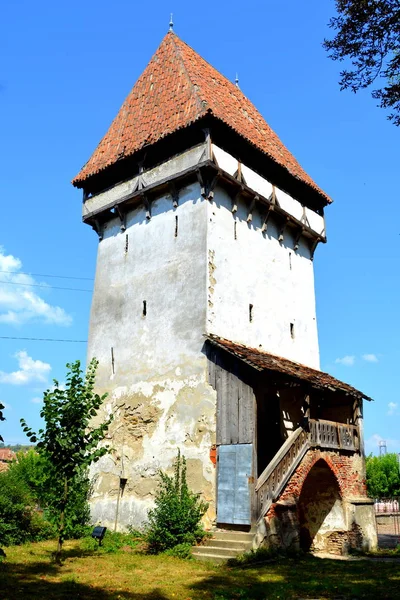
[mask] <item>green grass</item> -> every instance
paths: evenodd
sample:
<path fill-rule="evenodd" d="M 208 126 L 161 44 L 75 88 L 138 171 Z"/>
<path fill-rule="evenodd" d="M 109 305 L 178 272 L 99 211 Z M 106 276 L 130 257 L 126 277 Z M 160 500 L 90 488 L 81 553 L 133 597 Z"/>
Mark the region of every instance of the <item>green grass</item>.
<path fill-rule="evenodd" d="M 50 559 L 54 548 L 54 542 L 43 542 L 5 549 L 8 557 L 0 565 L 0 600 L 28 599 L 33 600 L 55 599 L 60 600 L 91 599 L 96 600 L 251 600 L 330 599 L 341 600 L 380 599 L 394 600 L 400 597 L 400 562 L 344 561 L 324 560 L 311 557 L 278 559 L 262 564 L 238 568 L 201 563 L 193 560 L 187 561 L 167 556 L 149 556 L 140 554 L 128 546 L 115 553 L 99 553 L 93 550 L 85 550 L 79 541 L 65 543 L 65 560 L 63 566 L 58 566 Z"/>

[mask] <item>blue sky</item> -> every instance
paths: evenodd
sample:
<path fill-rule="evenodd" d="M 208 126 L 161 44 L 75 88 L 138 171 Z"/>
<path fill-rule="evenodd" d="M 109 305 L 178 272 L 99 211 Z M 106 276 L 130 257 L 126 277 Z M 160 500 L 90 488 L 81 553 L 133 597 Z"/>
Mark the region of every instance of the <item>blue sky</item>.
<path fill-rule="evenodd" d="M 170 11 L 174 12 L 175 32 L 232 81 L 238 71 L 240 86 L 310 175 L 335 201 L 326 211 L 328 244 L 317 249 L 315 260 L 317 306 L 322 369 L 366 392 L 376 400 L 365 407 L 365 434 L 368 452 L 378 452 L 378 439 L 387 439 L 388 451 L 400 451 L 399 347 L 398 298 L 400 290 L 398 272 L 400 233 L 398 222 L 398 130 L 388 122 L 367 91 L 356 95 L 338 90 L 338 75 L 342 66 L 329 61 L 320 43 L 330 34 L 327 24 L 334 9 L 333 1 L 221 1 L 211 6 L 174 0 L 137 3 L 131 1 L 74 0 L 64 3 L 2 0 L 0 46 L 0 95 L 1 113 L 0 184 L 2 203 L 0 234 L 0 271 L 11 271 L 15 274 L 0 273 L 0 336 L 86 340 L 91 296 L 97 251 L 97 235 L 81 223 L 81 194 L 69 182 L 85 163 L 167 31 Z M 0 426 L 7 443 L 24 442 L 19 422 L 21 416 L 36 428 L 39 422 L 40 398 L 54 377 L 63 380 L 66 362 L 85 358 L 86 344 L 0 339 L 0 399 L 6 406 L 7 421 Z M 49 278 L 46 274 L 83 279 Z"/>

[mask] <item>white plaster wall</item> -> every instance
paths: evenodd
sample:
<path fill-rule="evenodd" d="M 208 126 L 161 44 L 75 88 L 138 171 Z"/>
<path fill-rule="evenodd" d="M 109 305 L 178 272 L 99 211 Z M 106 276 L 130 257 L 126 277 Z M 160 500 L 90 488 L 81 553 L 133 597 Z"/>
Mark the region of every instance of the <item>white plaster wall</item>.
<path fill-rule="evenodd" d="M 181 190 L 178 208 L 173 209 L 171 196 L 162 196 L 151 204 L 151 221 L 146 220 L 144 207 L 140 207 L 127 214 L 126 231 L 121 232 L 118 218 L 109 222 L 99 243 L 96 274 L 89 333 L 88 358 L 96 357 L 99 361 L 96 383 L 97 392 L 109 394 L 103 408 L 105 414 L 114 414 L 114 420 L 109 431 L 109 443 L 114 449 L 91 468 L 95 486 L 92 502 L 92 519 L 110 527 L 114 525 L 120 476 L 127 477 L 127 484 L 120 502 L 118 526 L 140 526 L 153 503 L 158 469 L 169 470 L 179 447 L 188 461 L 188 473 L 190 486 L 210 502 L 209 523 L 214 518 L 215 470 L 209 456 L 210 446 L 215 443 L 215 393 L 206 382 L 206 360 L 202 352 L 206 318 L 207 288 L 207 203 L 201 198 L 198 183 Z M 111 347 L 114 355 L 114 373 L 111 358 Z M 178 217 L 178 231 L 175 237 L 176 217 Z M 143 316 L 143 300 L 148 314 Z"/>
<path fill-rule="evenodd" d="M 261 233 L 261 216 L 255 210 L 251 224 L 246 222 L 248 212 L 245 203 L 239 202 L 237 214 L 231 212 L 232 200 L 221 187 L 216 187 L 213 202 L 207 205 L 208 215 L 207 249 L 208 255 L 208 285 L 207 332 L 305 364 L 319 370 L 319 355 L 315 301 L 313 265 L 306 241 L 301 237 L 299 249 L 294 251 L 294 243 L 289 233 L 285 233 L 284 241 L 279 244 L 277 228 L 270 220 L 266 234 Z M 253 319 L 249 323 L 249 304 L 253 304 Z M 294 337 L 291 336 L 290 323 L 294 326 Z M 233 234 L 236 220 L 236 240 Z"/>

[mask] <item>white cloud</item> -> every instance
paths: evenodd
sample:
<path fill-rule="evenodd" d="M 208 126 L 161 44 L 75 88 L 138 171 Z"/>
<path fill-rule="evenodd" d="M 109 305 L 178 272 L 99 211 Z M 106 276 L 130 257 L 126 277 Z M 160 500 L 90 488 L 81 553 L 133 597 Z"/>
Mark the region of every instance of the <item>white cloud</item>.
<path fill-rule="evenodd" d="M 353 355 L 347 355 L 341 358 L 337 358 L 335 361 L 335 363 L 341 364 L 345 366 L 353 366 L 355 362 L 355 356 Z"/>
<path fill-rule="evenodd" d="M 36 284 L 38 283 L 32 276 L 17 272 L 22 269 L 22 264 L 20 260 L 12 255 L 6 255 L 4 250 L 0 245 L 0 323 L 15 325 L 19 325 L 34 321 L 49 324 L 68 326 L 72 323 L 72 317 L 66 313 L 63 308 L 49 304 L 35 291 L 23 284 Z"/>
<path fill-rule="evenodd" d="M 42 403 L 43 399 L 42 397 L 35 397 L 31 399 L 31 402 L 38 404 Z"/>
<path fill-rule="evenodd" d="M 51 368 L 50 364 L 44 362 L 39 360 L 34 360 L 28 355 L 26 351 L 19 351 L 14 356 L 18 359 L 19 370 L 9 373 L 0 371 L 0 383 L 4 383 L 14 385 L 22 385 L 37 381 L 46 382 Z"/>
<path fill-rule="evenodd" d="M 378 362 L 378 359 L 376 355 L 374 354 L 364 354 L 363 356 L 362 354 L 362 359 L 367 362 L 374 363 Z"/>
<path fill-rule="evenodd" d="M 391 416 L 395 414 L 396 414 L 397 410 L 398 404 L 393 402 L 389 402 L 388 405 L 388 410 L 387 415 Z"/>

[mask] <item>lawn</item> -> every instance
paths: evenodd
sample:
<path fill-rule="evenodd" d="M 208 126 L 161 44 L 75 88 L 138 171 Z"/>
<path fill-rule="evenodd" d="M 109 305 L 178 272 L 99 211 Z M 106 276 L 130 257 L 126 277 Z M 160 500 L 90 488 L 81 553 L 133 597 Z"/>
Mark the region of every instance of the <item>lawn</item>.
<path fill-rule="evenodd" d="M 221 600 L 330 599 L 340 600 L 379 599 L 395 600 L 400 597 L 400 562 L 340 561 L 307 557 L 300 559 L 282 559 L 249 568 L 232 568 L 162 556 L 148 556 L 135 553 L 128 548 L 115 554 L 102 554 L 82 551 L 79 542 L 66 542 L 65 563 L 59 567 L 51 561 L 51 554 L 54 549 L 54 541 L 7 548 L 7 558 L 0 566 L 0 600 L 24 599 L 35 600 L 53 599 L 60 600 L 90 599 L 104 600 Z"/>

